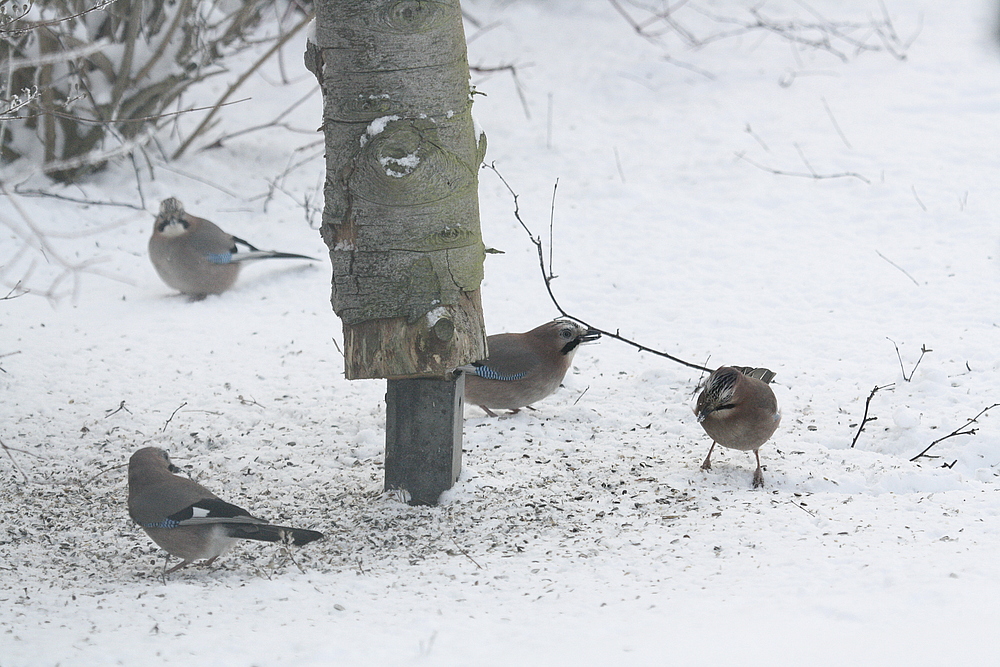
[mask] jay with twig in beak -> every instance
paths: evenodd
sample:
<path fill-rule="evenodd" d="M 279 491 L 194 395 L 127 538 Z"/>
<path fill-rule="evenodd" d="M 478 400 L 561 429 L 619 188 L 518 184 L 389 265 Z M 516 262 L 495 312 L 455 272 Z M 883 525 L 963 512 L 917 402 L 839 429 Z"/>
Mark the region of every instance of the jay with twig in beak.
<path fill-rule="evenodd" d="M 497 416 L 492 410 L 505 409 L 514 413 L 552 394 L 560 385 L 580 344 L 596 340 L 600 337 L 600 333 L 569 320 L 558 319 L 523 333 L 506 333 L 487 336 L 488 358 L 460 369 L 467 373 L 465 385 L 465 399 L 467 403 L 480 406 L 489 416 Z"/>

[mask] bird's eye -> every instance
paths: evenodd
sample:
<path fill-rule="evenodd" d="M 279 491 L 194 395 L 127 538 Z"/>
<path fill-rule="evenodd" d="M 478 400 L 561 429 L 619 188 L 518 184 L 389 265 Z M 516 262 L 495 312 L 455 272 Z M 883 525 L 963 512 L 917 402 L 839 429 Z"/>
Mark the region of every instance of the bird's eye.
<path fill-rule="evenodd" d="M 573 330 L 569 328 L 564 328 L 559 331 L 560 338 L 568 340 L 573 338 L 574 334 Z"/>

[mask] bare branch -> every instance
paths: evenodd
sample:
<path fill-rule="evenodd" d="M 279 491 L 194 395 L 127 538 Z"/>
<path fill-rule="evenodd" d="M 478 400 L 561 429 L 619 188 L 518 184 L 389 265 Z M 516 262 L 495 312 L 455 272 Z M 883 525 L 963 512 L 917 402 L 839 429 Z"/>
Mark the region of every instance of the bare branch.
<path fill-rule="evenodd" d="M 922 451 L 909 460 L 913 463 L 922 457 L 931 458 L 937 458 L 939 457 L 927 454 L 928 451 L 936 445 L 947 439 L 963 435 L 973 435 L 977 433 L 978 429 L 969 429 L 968 427 L 977 422 L 977 420 L 989 411 L 999 406 L 1000 403 L 995 403 L 980 411 L 976 416 L 969 420 L 963 425 L 950 433 L 932 442 Z"/>
<path fill-rule="evenodd" d="M 821 96 L 821 100 L 830 120 L 845 146 L 849 149 L 853 148 L 836 119 L 825 97 Z"/>
<path fill-rule="evenodd" d="M 544 255 L 544 248 L 541 237 L 536 237 L 520 216 L 518 200 L 519 197 L 500 173 L 494 163 L 482 165 L 494 172 L 507 189 L 513 199 L 514 205 L 514 216 L 536 248 L 539 264 L 546 290 L 552 303 L 561 316 L 574 320 L 587 327 L 604 335 L 632 346 L 643 352 L 648 352 L 671 360 L 684 366 L 711 373 L 713 369 L 689 362 L 664 352 L 646 346 L 621 336 L 618 332 L 612 332 L 598 328 L 580 318 L 570 314 L 561 306 L 556 298 L 552 289 L 552 281 L 555 277 L 546 266 Z"/>
<path fill-rule="evenodd" d="M 920 286 L 919 282 L 910 274 L 904 269 L 888 258 L 880 252 L 881 251 L 876 250 L 876 254 L 887 262 L 894 267 L 900 271 L 910 279 L 915 285 Z"/>
<path fill-rule="evenodd" d="M 107 261 L 108 257 L 94 257 L 80 261 L 74 262 L 61 254 L 50 241 L 50 236 L 39 227 L 21 205 L 18 195 L 8 190 L 2 181 L 0 184 L 0 195 L 4 195 L 20 218 L 23 226 L 17 224 L 0 214 L 0 225 L 5 226 L 22 241 L 21 247 L 0 266 L 0 283 L 54 300 L 60 299 L 59 287 L 68 278 L 72 278 L 74 284 L 73 295 L 79 285 L 79 275 L 87 273 L 126 283 L 130 283 L 127 279 L 95 269 L 94 265 Z M 28 265 L 12 284 L 3 279 L 17 267 L 22 267 L 21 262 L 33 251 L 44 258 L 46 264 L 53 265 L 60 271 L 45 289 L 30 287 L 30 279 L 39 264 L 38 259 L 30 259 Z"/>
<path fill-rule="evenodd" d="M 893 343 L 901 369 L 902 376 L 905 382 L 910 382 L 916 370 L 926 353 L 934 351 L 927 348 L 922 343 L 920 356 L 911 370 L 911 371 L 908 377 L 904 368 L 899 348 L 895 341 L 887 337 L 887 339 Z"/>
<path fill-rule="evenodd" d="M 112 409 L 106 410 L 105 418 L 112 416 L 123 410 L 129 414 L 132 413 L 126 407 L 126 400 L 121 400 L 119 405 L 116 409 Z"/>
<path fill-rule="evenodd" d="M 877 420 L 877 417 L 868 417 L 870 404 L 876 393 L 881 390 L 894 386 L 894 382 L 890 384 L 881 386 L 875 386 L 871 391 L 865 403 L 865 407 L 863 417 L 858 429 L 858 430 L 853 439 L 850 447 L 854 448 L 866 424 L 869 422 Z"/>
<path fill-rule="evenodd" d="M 469 66 L 470 71 L 479 74 L 485 74 L 506 71 L 510 72 L 515 88 L 517 94 L 521 103 L 526 118 L 530 119 L 530 112 L 524 90 L 518 75 L 518 65 L 512 64 L 502 64 L 495 66 Z M 527 63 L 519 67 L 531 67 L 535 63 Z"/>
<path fill-rule="evenodd" d="M 796 17 L 778 18 L 764 14 L 762 3 L 744 8 L 745 16 L 721 13 L 715 8 L 720 4 L 685 0 L 671 4 L 643 2 L 636 0 L 608 0 L 612 6 L 637 35 L 662 49 L 668 61 L 712 78 L 711 74 L 689 64 L 674 60 L 670 54 L 673 38 L 684 49 L 699 49 L 708 45 L 754 33 L 772 34 L 791 44 L 828 53 L 842 62 L 848 62 L 851 54 L 884 51 L 899 59 L 905 59 L 905 52 L 909 45 L 899 38 L 883 4 L 881 20 L 869 17 L 866 21 L 837 21 L 828 19 L 802 0 L 795 1 L 810 16 L 805 19 Z M 635 11 L 625 8 L 629 4 Z"/>
<path fill-rule="evenodd" d="M 867 184 L 871 183 L 869 179 L 855 172 L 842 172 L 827 174 L 821 174 L 814 171 L 809 173 L 785 171 L 771 168 L 760 164 L 749 158 L 743 153 L 735 153 L 736 157 L 743 160 L 764 171 L 777 175 L 805 178 L 817 180 L 851 177 L 856 178 Z M 802 154 L 800 148 L 800 155 Z"/>
<path fill-rule="evenodd" d="M 0 28 L 0 34 L 21 34 L 38 28 L 51 26 L 77 18 L 92 12 L 102 10 L 118 0 L 102 0 L 98 4 L 71 15 L 58 18 L 42 22 L 33 22 L 28 26 L 13 28 Z M 12 23 L 24 18 L 30 10 L 30 3 L 27 3 L 25 11 L 20 16 L 12 18 L 11 23 Z"/>
<path fill-rule="evenodd" d="M 161 430 L 161 433 L 165 431 L 167 427 L 177 413 L 180 410 L 187 405 L 187 402 L 184 402 L 176 408 L 171 414 L 164 424 Z"/>
<path fill-rule="evenodd" d="M 176 160 L 187 150 L 195 139 L 210 128 L 213 119 L 219 108 L 221 108 L 233 93 L 276 52 L 282 48 L 287 41 L 313 20 L 315 13 L 309 13 L 297 24 L 275 41 L 273 45 L 229 87 L 216 104 L 214 108 L 173 154 L 171 159 Z"/>
<path fill-rule="evenodd" d="M 0 439 L 0 449 L 1 447 L 15 468 L 22 476 L 25 482 L 29 482 L 30 480 L 12 456 L 11 452 L 16 452 L 40 458 L 43 458 L 35 453 L 20 449 L 11 447 L 7 445 Z"/>

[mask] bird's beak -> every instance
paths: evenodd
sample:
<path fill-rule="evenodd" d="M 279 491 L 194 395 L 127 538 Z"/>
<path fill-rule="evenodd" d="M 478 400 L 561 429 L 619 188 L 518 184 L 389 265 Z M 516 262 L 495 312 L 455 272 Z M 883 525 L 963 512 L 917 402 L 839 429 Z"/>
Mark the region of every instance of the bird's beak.
<path fill-rule="evenodd" d="M 584 334 L 579 337 L 581 343 L 593 342 L 601 338 L 601 334 L 599 331 L 592 329 L 588 329 Z"/>
<path fill-rule="evenodd" d="M 705 408 L 700 411 L 696 413 L 697 417 L 697 421 L 699 424 L 705 421 L 708 416 L 713 410 L 710 408 Z"/>

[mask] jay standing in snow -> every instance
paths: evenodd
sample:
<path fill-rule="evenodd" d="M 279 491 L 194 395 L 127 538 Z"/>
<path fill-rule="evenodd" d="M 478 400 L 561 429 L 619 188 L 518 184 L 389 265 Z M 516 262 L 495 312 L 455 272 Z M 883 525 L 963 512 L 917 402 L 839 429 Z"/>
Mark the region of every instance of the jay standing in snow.
<path fill-rule="evenodd" d="M 143 528 L 153 541 L 171 555 L 181 558 L 182 562 L 162 574 L 167 575 L 197 560 L 206 559 L 209 566 L 239 539 L 289 543 L 300 546 L 323 537 L 321 532 L 272 525 L 251 515 L 245 510 L 222 500 L 193 480 L 173 474 L 179 469 L 172 464 L 166 452 L 156 447 L 147 447 L 137 451 L 130 457 L 128 471 L 128 509 L 130 517 Z"/>
<path fill-rule="evenodd" d="M 181 202 L 172 197 L 162 201 L 148 246 L 150 258 L 158 274 L 167 285 L 198 300 L 209 294 L 219 294 L 230 288 L 236 280 L 243 262 L 260 259 L 285 258 L 316 260 L 305 255 L 260 250 L 244 240 L 227 233 L 211 222 L 186 213 Z M 239 246 L 244 246 L 247 250 L 240 250 Z"/>
<path fill-rule="evenodd" d="M 503 333 L 487 337 L 488 357 L 484 360 L 462 368 L 466 372 L 465 399 L 467 403 L 480 406 L 489 416 L 496 416 L 493 409 L 506 409 L 514 413 L 551 394 L 559 387 L 580 344 L 598 339 L 601 333 L 568 320 L 555 320 L 524 333 Z"/>
<path fill-rule="evenodd" d="M 781 416 L 774 393 L 768 385 L 775 375 L 772 371 L 762 368 L 736 367 L 723 366 L 714 371 L 707 379 L 696 403 L 695 411 L 698 421 L 714 441 L 701 467 L 705 470 L 711 469 L 711 455 L 716 443 L 728 448 L 754 452 L 757 464 L 753 479 L 753 488 L 763 486 L 763 475 L 759 457 L 759 449 L 774 433 L 780 422 Z"/>

